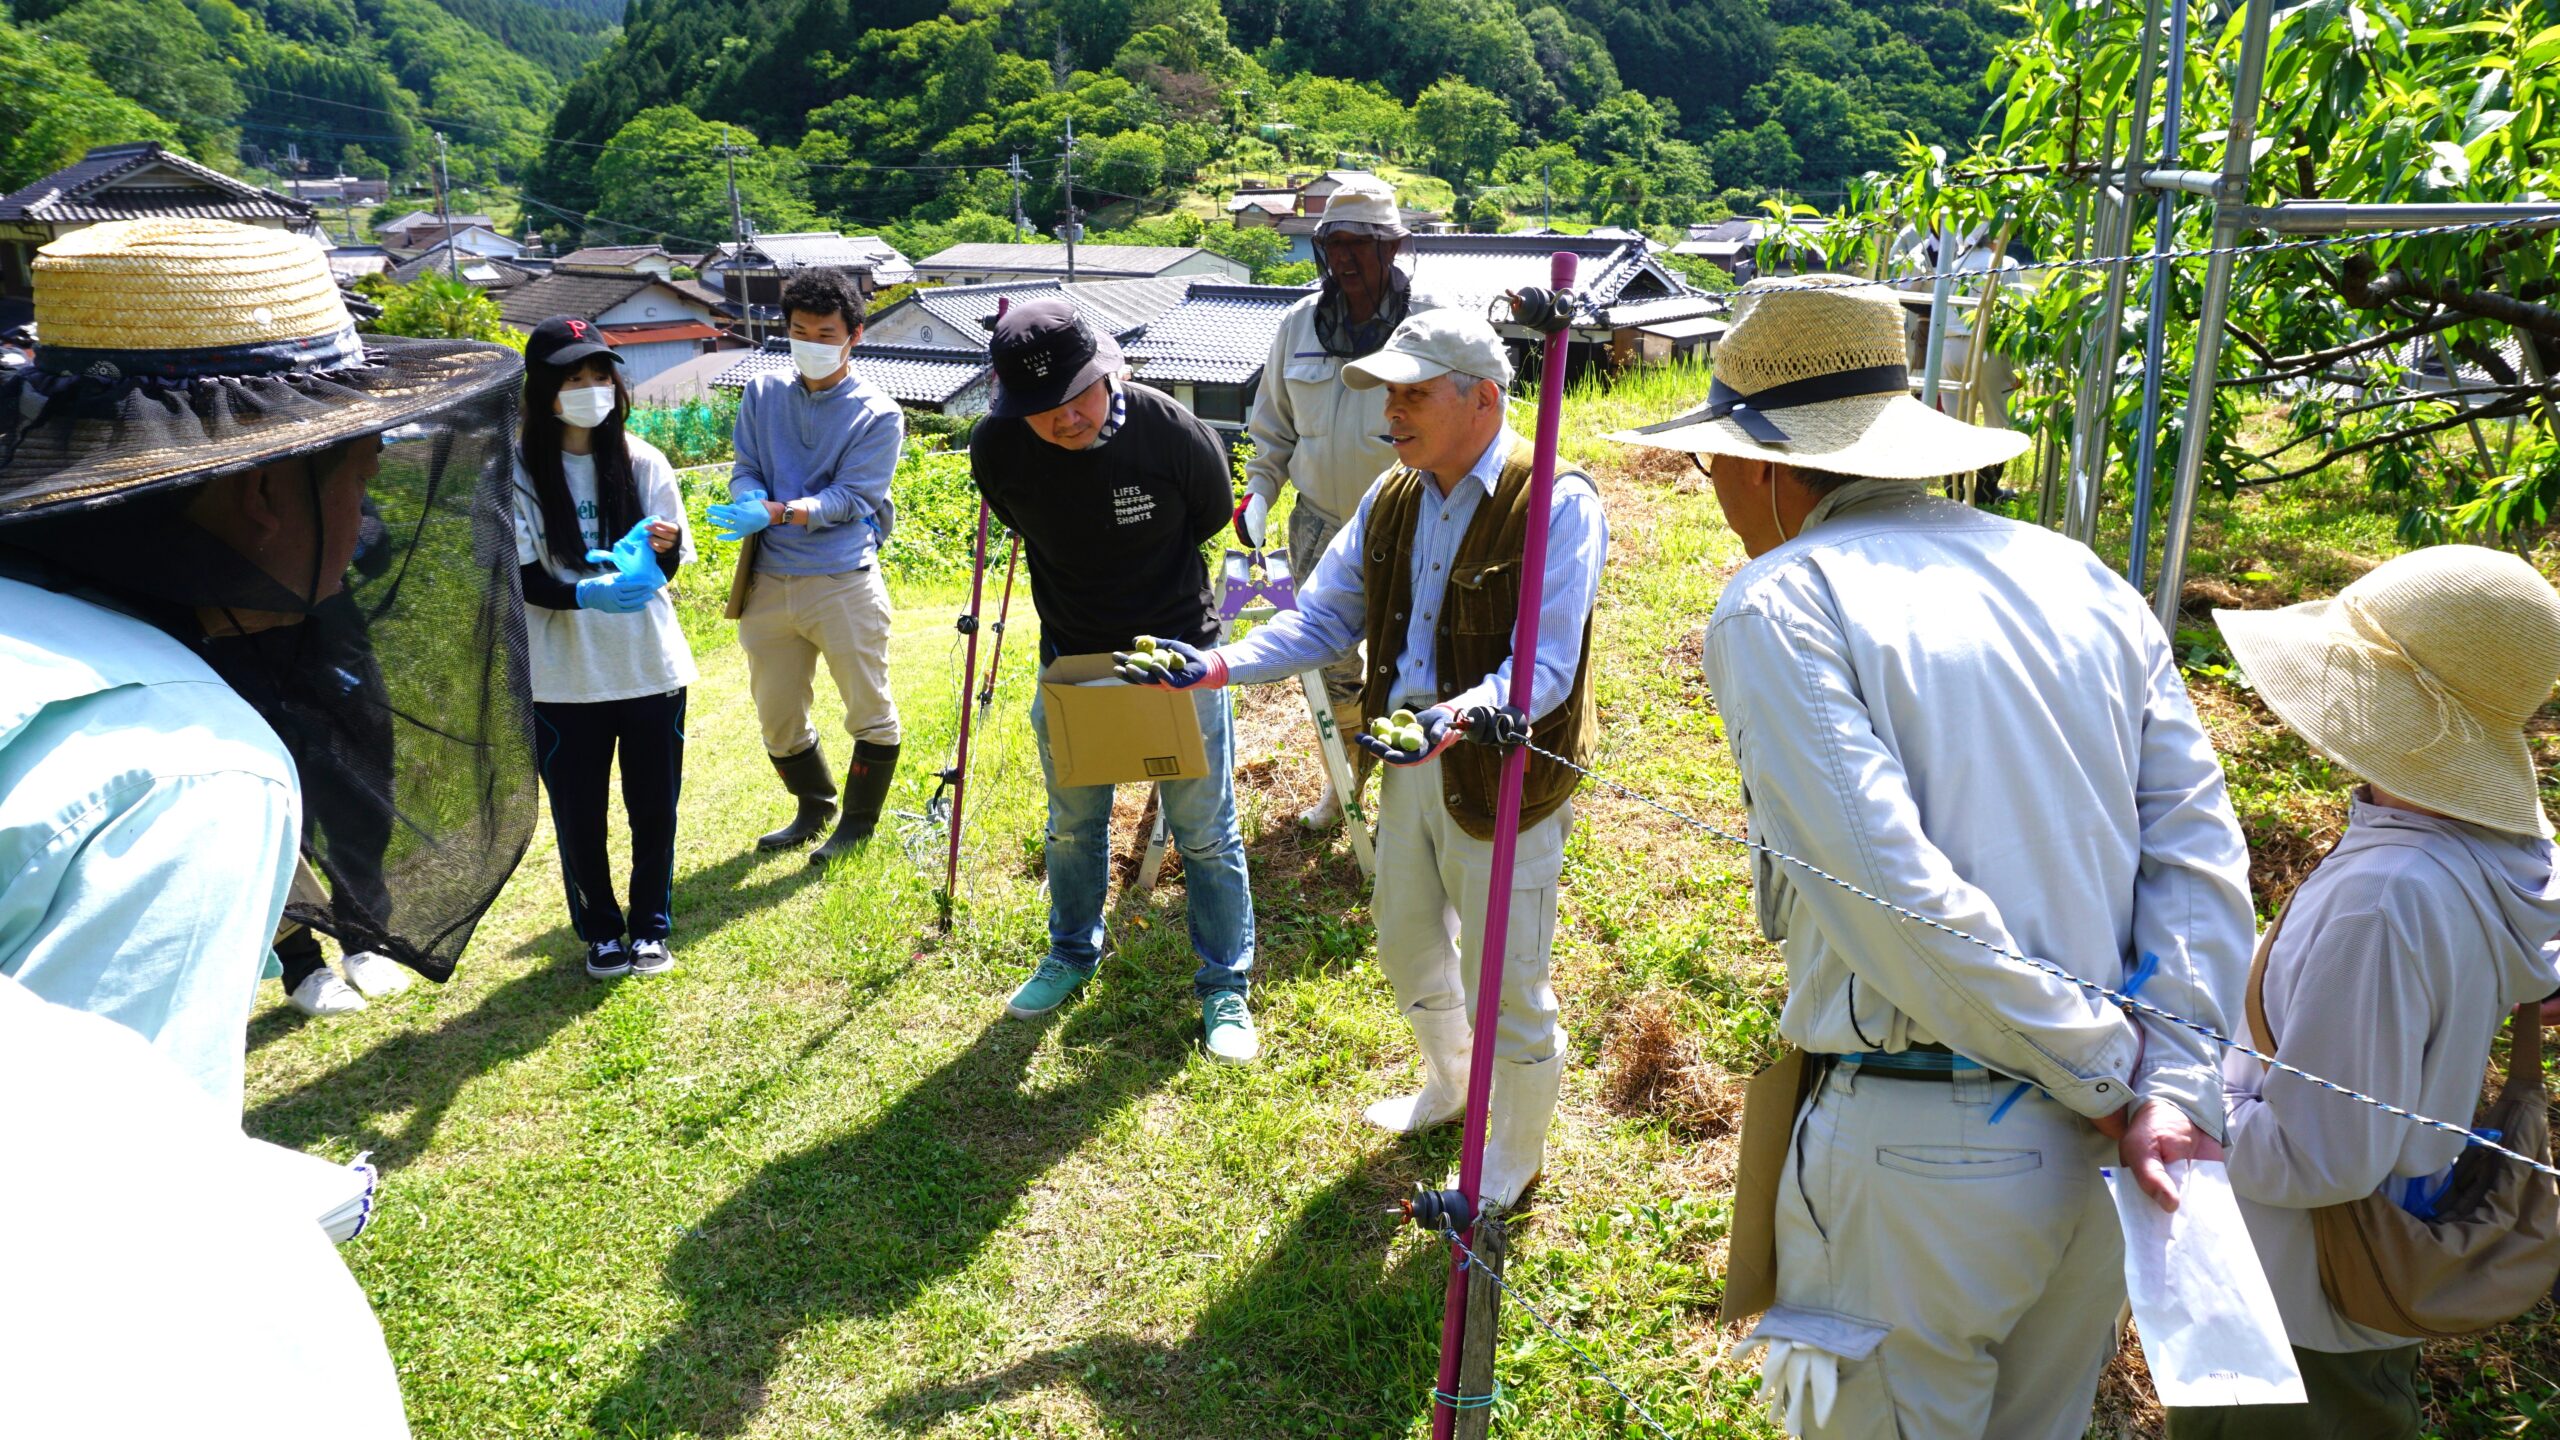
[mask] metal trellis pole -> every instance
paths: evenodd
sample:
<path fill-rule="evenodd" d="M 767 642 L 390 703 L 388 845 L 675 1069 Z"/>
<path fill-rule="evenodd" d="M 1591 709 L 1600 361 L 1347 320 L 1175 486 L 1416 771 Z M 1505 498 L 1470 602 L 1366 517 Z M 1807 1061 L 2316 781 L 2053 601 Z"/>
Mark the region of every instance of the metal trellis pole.
<path fill-rule="evenodd" d="M 2123 310 L 2129 279 L 2127 266 L 2120 260 L 2108 265 L 2105 290 L 2091 347 L 2096 361 L 2085 372 L 2089 387 L 2080 420 L 2081 433 L 2073 448 L 2070 490 L 2064 516 L 2064 531 L 2085 544 L 2094 542 L 2107 451 L 2111 448 L 2116 369 L 2120 351 Z M 2159 64 L 2159 12 L 2163 0 L 2146 0 L 2140 56 L 2122 166 L 2112 198 L 2105 195 L 2104 173 L 2098 179 L 2112 224 L 2102 242 L 2105 254 L 2118 258 L 2130 252 L 2139 157 L 2149 132 L 2152 84 Z"/>
<path fill-rule="evenodd" d="M 1525 747 L 1515 747 L 1504 756 L 1489 866 L 1487 906 L 1479 953 L 1480 974 L 1474 1028 L 1479 1040 L 1470 1061 L 1459 1183 L 1471 1215 L 1481 1209 L 1481 1186 L 1495 1047 L 1492 1040 L 1499 1026 L 1510 901 L 1528 755 Z M 1569 328 L 1547 334 L 1513 646 L 1508 704 L 1524 716 L 1535 713 L 1534 687 L 1549 524 L 1570 332 Z M 1446 1293 L 1438 1397 L 1456 1395 L 1466 1326 L 1468 1275 L 1464 1258 L 1453 1255 Z M 1572 252 L 1557 252 L 1551 258 L 1551 289 L 1560 296 L 1572 287 L 1579 263 Z M 1451 1440 L 1457 1410 L 1444 1398 L 1435 1398 L 1432 1415 L 1434 1440 Z M 1462 1237 L 1472 1244 L 1472 1223 Z"/>
<path fill-rule="evenodd" d="M 2142 412 L 2136 438 L 2131 522 L 2126 575 L 2137 590 L 2142 588 L 2148 565 L 2148 538 L 2161 411 L 2166 342 L 2174 293 L 2172 252 L 2176 247 L 2175 189 L 2164 186 L 2158 188 L 2150 294 L 2147 308 Z M 2171 0 L 2160 170 L 2173 170 L 2178 164 L 2183 105 L 2188 23 L 2192 0 Z M 2142 175 L 2127 174 L 2128 208 L 2136 186 L 2148 183 Z"/>
<path fill-rule="evenodd" d="M 2234 259 L 2230 249 L 2238 243 L 2243 219 L 2232 210 L 2245 204 L 2253 162 L 2254 139 L 2274 0 L 2248 0 L 2223 167 L 2215 198 L 2214 252 L 2208 260 L 2195 343 L 2194 366 L 2162 549 L 2162 562 L 2154 608 L 2164 630 L 2174 636 L 2183 586 L 2185 561 L 2204 450 L 2209 438 L 2220 353 Z"/>
<path fill-rule="evenodd" d="M 1004 639 L 1009 620 L 1009 608 L 1020 557 L 1020 536 L 1015 534 L 1008 537 L 1008 567 L 997 618 L 992 628 L 993 642 L 985 681 L 977 693 L 977 704 L 981 723 L 985 720 L 993 704 L 999 678 Z"/>

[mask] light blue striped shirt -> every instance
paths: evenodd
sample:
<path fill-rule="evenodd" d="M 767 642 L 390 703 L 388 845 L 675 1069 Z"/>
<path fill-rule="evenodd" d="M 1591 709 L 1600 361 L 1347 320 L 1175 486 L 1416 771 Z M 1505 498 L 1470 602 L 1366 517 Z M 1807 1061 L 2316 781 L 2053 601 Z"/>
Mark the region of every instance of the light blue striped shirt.
<path fill-rule="evenodd" d="M 1526 442 L 1507 429 L 1497 435 L 1465 477 L 1442 497 L 1435 482 L 1426 485 L 1412 543 L 1412 606 L 1396 668 L 1394 700 L 1422 705 L 1445 703 L 1454 708 L 1504 703 L 1510 693 L 1511 660 L 1441 703 L 1436 665 L 1436 631 L 1450 568 L 1481 503 L 1494 492 L 1513 445 Z M 1296 611 L 1283 613 L 1221 651 L 1235 683 L 1265 683 L 1333 663 L 1356 654 L 1366 633 L 1365 534 L 1379 488 L 1373 483 L 1310 576 L 1300 577 Z M 1597 493 L 1580 473 L 1558 473 L 1552 498 L 1531 718 L 1547 714 L 1566 700 L 1582 658 L 1583 630 L 1594 605 L 1607 548 L 1607 525 Z"/>

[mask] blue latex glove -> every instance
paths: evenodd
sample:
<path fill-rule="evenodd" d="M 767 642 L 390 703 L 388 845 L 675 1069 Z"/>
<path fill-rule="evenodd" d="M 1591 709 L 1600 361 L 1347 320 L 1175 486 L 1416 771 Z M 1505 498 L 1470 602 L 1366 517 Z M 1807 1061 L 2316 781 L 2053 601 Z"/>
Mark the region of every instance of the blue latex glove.
<path fill-rule="evenodd" d="M 716 503 L 706 507 L 706 515 L 718 528 L 714 532 L 717 539 L 733 542 L 768 528 L 772 522 L 764 491 L 757 489 L 742 490 L 730 503 Z"/>
<path fill-rule="evenodd" d="M 645 582 L 643 595 L 665 584 L 665 574 L 658 562 L 650 534 L 650 526 L 658 521 L 654 517 L 643 517 L 609 551 L 589 549 L 586 559 L 589 564 L 610 567 L 623 578 Z"/>
<path fill-rule="evenodd" d="M 575 599 L 580 608 L 616 614 L 633 613 L 644 608 L 657 588 L 646 577 L 618 572 L 579 580 L 574 589 Z"/>
<path fill-rule="evenodd" d="M 1465 731 L 1456 714 L 1444 706 L 1434 706 L 1416 713 L 1415 718 L 1423 733 L 1423 747 L 1418 751 L 1403 751 L 1392 746 L 1378 736 L 1364 729 L 1355 739 L 1363 749 L 1386 763 L 1398 765 L 1415 765 L 1434 758 L 1464 737 Z"/>
<path fill-rule="evenodd" d="M 1213 652 L 1206 653 L 1185 642 L 1169 639 L 1155 639 L 1155 651 L 1176 663 L 1169 668 L 1140 663 L 1135 652 L 1115 652 L 1115 674 L 1127 683 L 1183 690 L 1199 688 L 1217 689 L 1228 684 L 1228 668 L 1224 659 Z"/>

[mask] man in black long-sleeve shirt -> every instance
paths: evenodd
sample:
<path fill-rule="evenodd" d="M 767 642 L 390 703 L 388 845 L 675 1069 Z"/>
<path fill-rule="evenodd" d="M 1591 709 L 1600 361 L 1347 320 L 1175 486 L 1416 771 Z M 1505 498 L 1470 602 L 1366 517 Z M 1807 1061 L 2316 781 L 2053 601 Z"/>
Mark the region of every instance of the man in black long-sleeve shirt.
<path fill-rule="evenodd" d="M 972 472 L 993 513 L 1020 537 L 1029 557 L 1033 599 L 1042 627 L 1041 657 L 1128 650 L 1140 634 L 1213 644 L 1218 632 L 1201 545 L 1225 528 L 1231 511 L 1231 471 L 1216 433 L 1159 392 L 1124 379 L 1117 345 L 1089 330 L 1066 300 L 1042 300 L 1015 307 L 998 322 L 991 348 L 996 380 L 990 412 L 972 438 Z M 1209 776 L 1159 785 L 1159 800 L 1183 859 L 1190 938 L 1201 963 L 1193 983 L 1203 1003 L 1203 1045 L 1213 1060 L 1237 1064 L 1255 1059 L 1259 1046 L 1246 998 L 1255 941 L 1249 883 L 1234 800 L 1230 701 L 1222 690 L 1196 697 Z M 1051 758 L 1043 708 L 1036 696 L 1031 712 L 1048 794 L 1049 948 L 1039 967 L 1007 1003 L 1008 1013 L 1027 1019 L 1053 1011 L 1090 977 L 1101 957 L 1113 786 L 1060 787 Z"/>

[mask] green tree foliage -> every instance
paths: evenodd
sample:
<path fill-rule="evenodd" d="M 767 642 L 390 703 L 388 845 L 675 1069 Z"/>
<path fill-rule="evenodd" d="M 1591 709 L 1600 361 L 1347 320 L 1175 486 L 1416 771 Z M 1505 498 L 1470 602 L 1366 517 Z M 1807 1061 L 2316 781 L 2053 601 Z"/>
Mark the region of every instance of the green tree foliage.
<path fill-rule="evenodd" d="M 1519 128 L 1500 96 L 1453 77 L 1440 80 L 1425 90 L 1414 105 L 1414 130 L 1418 140 L 1428 149 L 1441 173 L 1456 184 L 1488 174 L 1519 133 Z"/>
<path fill-rule="evenodd" d="M 595 164 L 599 211 L 678 248 L 700 248 L 733 233 L 725 164 L 703 164 L 720 144 L 744 144 L 749 152 L 736 158 L 737 186 L 745 209 L 767 230 L 784 231 L 811 229 L 816 217 L 800 198 L 797 157 L 791 151 L 766 149 L 748 132 L 708 122 L 681 106 L 663 106 L 641 112 L 617 132 Z"/>
<path fill-rule="evenodd" d="M 496 301 L 467 283 L 431 270 L 407 285 L 390 287 L 383 295 L 383 315 L 370 327 L 377 333 L 400 336 L 490 341 L 521 350 L 525 338 L 505 324 Z"/>
<path fill-rule="evenodd" d="M 234 123 L 243 108 L 242 96 L 213 40 L 181 0 L 83 0 L 40 21 L 41 34 L 84 46 L 102 78 L 119 93 L 169 122 L 193 155 L 227 161 L 236 151 L 238 132 Z"/>
<path fill-rule="evenodd" d="M 2505 536 L 2560 520 L 2560 444 L 2518 352 L 2560 359 L 2560 272 L 2541 237 L 2472 234 L 2253 256 L 2233 289 L 2205 474 L 2225 487 L 2277 483 L 2346 462 L 2405 505 L 2405 539 Z M 2319 0 L 2279 11 L 2267 62 L 2251 202 L 2313 197 L 2353 202 L 2514 201 L 2560 189 L 2560 33 L 2546 7 L 2493 0 Z M 1850 231 L 1874 239 L 1901 225 L 2006 231 L 2042 254 L 2070 248 L 2074 191 L 2011 170 L 2122 152 L 2100 125 L 2127 105 L 2140 35 L 2139 15 L 2038 0 L 2027 31 L 1999 52 L 1993 135 L 1956 158 L 1915 146 L 1901 172 L 1864 201 Z M 1994 327 L 1999 348 L 2017 357 L 2028 386 L 2012 416 L 2056 436 L 2069 433 L 2073 385 L 2092 326 L 2099 272 L 2073 269 L 2018 297 Z M 2187 166 L 2220 167 L 2237 66 L 2238 26 L 2203 24 L 2185 59 Z M 2171 377 L 2191 372 L 2203 266 L 2176 265 L 2165 352 Z M 2466 411 L 2409 385 L 2409 367 L 2442 354 L 2460 366 L 2478 408 Z M 2139 424 L 2139 389 L 2127 372 L 2108 408 L 2113 456 L 2130 454 Z M 2273 443 L 2239 434 L 2239 403 L 2245 395 L 2274 395 L 2285 432 Z M 2209 245 L 2207 205 L 2180 205 L 2176 245 Z M 2175 454 L 2184 424 L 2173 377 L 2162 453 Z M 2132 248 L 2149 249 L 2151 205 L 2141 203 Z"/>
<path fill-rule="evenodd" d="M 176 129 L 120 94 L 94 73 L 85 49 L 66 41 L 47 41 L 16 25 L 0 20 L 0 94 L 11 96 L 12 121 L 0 129 L 0 192 L 12 191 L 79 159 L 91 146 L 154 139 L 179 145 Z"/>

